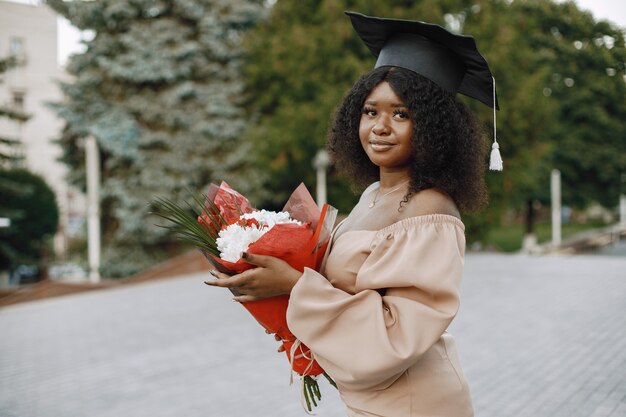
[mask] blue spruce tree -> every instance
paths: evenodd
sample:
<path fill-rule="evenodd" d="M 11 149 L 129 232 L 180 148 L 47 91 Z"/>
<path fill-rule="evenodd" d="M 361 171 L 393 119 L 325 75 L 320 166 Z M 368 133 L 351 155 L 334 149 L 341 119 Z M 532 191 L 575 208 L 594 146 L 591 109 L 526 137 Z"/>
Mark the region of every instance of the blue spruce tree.
<path fill-rule="evenodd" d="M 249 153 L 241 136 L 247 122 L 241 106 L 244 85 L 241 75 L 242 55 L 241 36 L 266 13 L 262 0 L 101 0 L 96 2 L 49 0 L 48 4 L 79 29 L 93 31 L 94 38 L 86 42 L 86 52 L 71 56 L 67 69 L 74 79 L 60 84 L 66 100 L 53 106 L 66 123 L 60 142 L 64 150 L 64 159 L 72 169 L 72 181 L 83 185 L 85 174 L 80 140 L 89 135 L 95 136 L 101 152 L 101 195 L 103 242 L 102 274 L 106 276 L 126 276 L 151 265 L 163 258 L 170 239 L 163 230 L 154 226 L 155 220 L 147 216 L 149 200 L 159 195 L 175 199 L 185 198 L 187 190 L 203 190 L 209 182 L 224 179 L 238 185 Z"/>

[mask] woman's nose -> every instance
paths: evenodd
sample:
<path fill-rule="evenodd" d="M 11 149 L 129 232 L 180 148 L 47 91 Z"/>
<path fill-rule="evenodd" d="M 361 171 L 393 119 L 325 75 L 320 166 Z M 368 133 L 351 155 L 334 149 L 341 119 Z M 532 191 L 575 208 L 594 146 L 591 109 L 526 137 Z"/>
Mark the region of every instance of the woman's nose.
<path fill-rule="evenodd" d="M 389 125 L 385 117 L 379 117 L 376 121 L 372 127 L 372 133 L 373 133 L 378 136 L 383 136 L 389 134 L 390 128 L 389 130 Z"/>

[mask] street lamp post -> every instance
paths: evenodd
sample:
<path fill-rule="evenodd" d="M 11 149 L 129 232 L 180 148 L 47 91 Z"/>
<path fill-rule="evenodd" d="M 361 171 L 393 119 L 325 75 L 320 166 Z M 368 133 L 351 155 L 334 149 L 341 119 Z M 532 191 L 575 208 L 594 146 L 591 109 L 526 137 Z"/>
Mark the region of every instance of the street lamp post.
<path fill-rule="evenodd" d="M 558 247 L 561 243 L 561 182 L 560 171 L 556 169 L 553 169 L 551 175 L 551 184 L 552 228 L 552 244 Z"/>
<path fill-rule="evenodd" d="M 330 165 L 330 158 L 328 154 L 324 149 L 320 149 L 314 158 L 313 162 L 313 166 L 316 170 L 316 200 L 318 207 L 322 207 L 327 201 L 326 173 L 327 170 Z"/>
<path fill-rule="evenodd" d="M 622 227 L 626 227 L 626 194 L 621 194 L 619 197 L 619 225 Z"/>
<path fill-rule="evenodd" d="M 619 198 L 619 223 L 620 227 L 626 228 L 626 173 L 623 173 L 621 176 L 622 183 L 621 184 Z"/>
<path fill-rule="evenodd" d="M 9 276 L 7 271 L 4 271 L 0 270 L 0 288 L 5 287 L 9 285 Z M 10 227 L 11 223 L 11 219 L 10 218 L 0 217 L 0 228 L 6 227 Z"/>
<path fill-rule="evenodd" d="M 88 228 L 88 248 L 89 278 L 92 283 L 96 283 L 100 281 L 100 273 L 99 275 L 101 246 L 100 237 L 100 217 L 99 194 L 100 172 L 100 159 L 98 146 L 95 137 L 88 136 L 85 143 L 86 153 L 87 189 L 87 206 Z"/>

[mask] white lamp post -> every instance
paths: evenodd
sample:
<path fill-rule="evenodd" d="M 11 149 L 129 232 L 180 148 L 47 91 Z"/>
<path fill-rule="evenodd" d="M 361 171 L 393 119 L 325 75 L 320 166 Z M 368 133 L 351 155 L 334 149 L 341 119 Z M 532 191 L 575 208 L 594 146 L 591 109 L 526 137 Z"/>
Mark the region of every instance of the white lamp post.
<path fill-rule="evenodd" d="M 622 183 L 620 188 L 622 192 L 620 193 L 619 198 L 619 225 L 622 227 L 626 227 L 626 173 L 623 173 L 621 176 Z"/>
<path fill-rule="evenodd" d="M 561 243 L 561 186 L 560 171 L 556 169 L 553 169 L 551 175 L 551 203 L 552 211 L 551 209 L 552 219 L 552 244 L 558 247 Z"/>
<path fill-rule="evenodd" d="M 93 136 L 88 136 L 85 143 L 86 153 L 87 189 L 87 206 L 88 228 L 88 248 L 89 278 L 91 282 L 96 283 L 100 281 L 100 273 L 99 275 L 101 246 L 100 237 L 100 217 L 99 194 L 100 172 L 100 159 L 98 146 L 96 140 Z"/>
<path fill-rule="evenodd" d="M 322 207 L 327 201 L 326 176 L 326 172 L 331 163 L 330 158 L 327 152 L 323 148 L 317 152 L 317 153 L 313 161 L 313 166 L 316 170 L 316 177 L 317 182 L 316 185 L 316 200 L 318 207 Z"/>
<path fill-rule="evenodd" d="M 622 194 L 620 194 L 619 199 L 619 225 L 622 227 L 626 227 L 626 195 Z"/>

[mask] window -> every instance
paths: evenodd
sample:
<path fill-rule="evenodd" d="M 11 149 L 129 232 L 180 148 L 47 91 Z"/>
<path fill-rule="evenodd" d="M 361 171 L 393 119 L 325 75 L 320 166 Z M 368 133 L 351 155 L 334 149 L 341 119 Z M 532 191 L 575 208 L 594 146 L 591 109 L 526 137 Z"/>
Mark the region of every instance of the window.
<path fill-rule="evenodd" d="M 24 110 L 25 97 L 25 93 L 21 91 L 13 91 L 13 104 L 12 102 L 13 108 L 14 108 L 18 110 Z"/>
<path fill-rule="evenodd" d="M 18 64 L 23 64 L 26 59 L 25 43 L 23 38 L 19 37 L 11 37 L 9 44 L 9 55 L 16 57 Z"/>
<path fill-rule="evenodd" d="M 18 57 L 22 57 L 24 54 L 24 42 L 23 38 L 16 37 L 12 37 L 10 41 L 10 46 L 9 50 L 10 54 Z"/>

